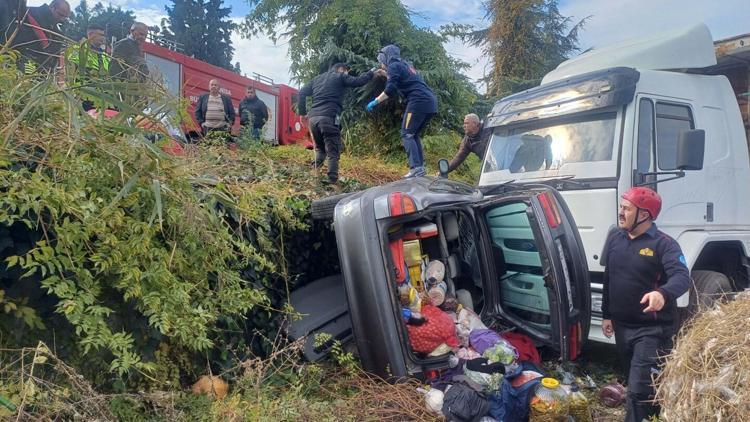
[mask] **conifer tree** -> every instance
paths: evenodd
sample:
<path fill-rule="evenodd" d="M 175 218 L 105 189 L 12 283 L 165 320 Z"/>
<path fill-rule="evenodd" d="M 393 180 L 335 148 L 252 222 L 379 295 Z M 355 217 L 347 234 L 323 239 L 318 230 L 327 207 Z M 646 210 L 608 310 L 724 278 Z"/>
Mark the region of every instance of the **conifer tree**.
<path fill-rule="evenodd" d="M 162 34 L 167 38 L 178 43 L 185 54 L 229 70 L 235 70 L 232 64 L 233 50 L 231 39 L 231 34 L 236 25 L 229 18 L 231 11 L 231 7 L 223 7 L 223 0 L 173 0 L 172 6 L 165 6 L 169 18 L 162 20 Z"/>

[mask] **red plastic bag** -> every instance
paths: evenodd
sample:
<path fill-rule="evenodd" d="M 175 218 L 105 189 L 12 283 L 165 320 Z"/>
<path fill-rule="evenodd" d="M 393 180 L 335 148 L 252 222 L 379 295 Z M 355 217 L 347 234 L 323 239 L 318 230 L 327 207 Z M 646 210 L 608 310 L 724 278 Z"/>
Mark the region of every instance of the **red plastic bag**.
<path fill-rule="evenodd" d="M 408 324 L 407 329 L 412 348 L 415 352 L 426 353 L 430 353 L 439 346 L 444 343 L 453 348 L 458 347 L 459 343 L 455 331 L 455 326 L 451 316 L 432 305 L 426 304 L 422 306 L 421 313 L 426 320 L 425 324 L 419 325 Z"/>

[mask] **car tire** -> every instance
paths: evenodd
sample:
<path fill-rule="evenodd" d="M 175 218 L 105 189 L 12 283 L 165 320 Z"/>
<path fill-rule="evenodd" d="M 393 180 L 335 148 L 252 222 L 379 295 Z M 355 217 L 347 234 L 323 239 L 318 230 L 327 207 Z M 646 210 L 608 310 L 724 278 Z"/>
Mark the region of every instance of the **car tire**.
<path fill-rule="evenodd" d="M 691 316 L 698 312 L 712 307 L 716 301 L 725 298 L 727 293 L 732 292 L 732 285 L 727 276 L 719 272 L 711 271 L 696 270 L 691 273 L 694 287 L 690 289 L 689 306 Z"/>
<path fill-rule="evenodd" d="M 343 194 L 339 194 L 312 201 L 311 208 L 311 215 L 314 220 L 329 220 L 333 218 L 336 205 L 343 199 L 353 194 L 350 193 L 345 193 Z"/>

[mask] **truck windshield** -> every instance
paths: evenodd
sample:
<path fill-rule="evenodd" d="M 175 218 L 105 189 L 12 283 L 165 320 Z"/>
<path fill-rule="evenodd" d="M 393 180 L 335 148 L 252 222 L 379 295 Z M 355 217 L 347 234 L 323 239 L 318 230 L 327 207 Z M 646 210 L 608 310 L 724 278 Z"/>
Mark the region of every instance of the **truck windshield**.
<path fill-rule="evenodd" d="M 494 184 L 510 179 L 534 179 L 555 176 L 572 176 L 576 178 L 616 177 L 615 141 L 617 112 L 606 112 L 593 115 L 534 122 L 530 124 L 501 127 L 496 128 L 491 138 L 481 178 L 480 185 Z"/>

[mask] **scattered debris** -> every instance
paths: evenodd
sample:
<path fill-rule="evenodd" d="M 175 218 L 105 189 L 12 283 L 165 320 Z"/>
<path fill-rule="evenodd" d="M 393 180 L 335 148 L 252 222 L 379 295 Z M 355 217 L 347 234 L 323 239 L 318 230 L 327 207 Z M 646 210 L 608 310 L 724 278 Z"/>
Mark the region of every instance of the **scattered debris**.
<path fill-rule="evenodd" d="M 599 392 L 599 399 L 601 403 L 608 407 L 619 407 L 625 402 L 626 398 L 626 391 L 625 387 L 620 384 L 615 382 L 611 384 L 605 385 Z"/>

